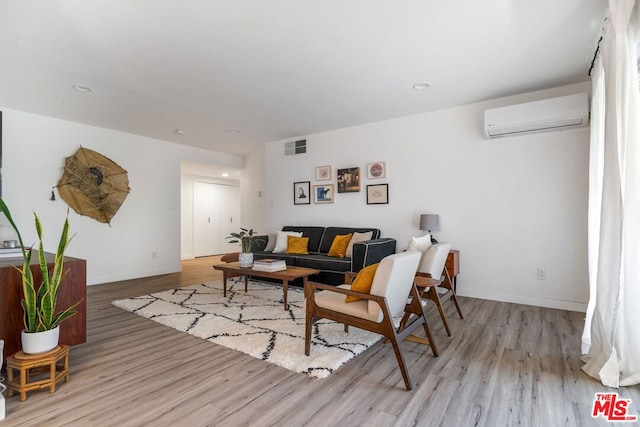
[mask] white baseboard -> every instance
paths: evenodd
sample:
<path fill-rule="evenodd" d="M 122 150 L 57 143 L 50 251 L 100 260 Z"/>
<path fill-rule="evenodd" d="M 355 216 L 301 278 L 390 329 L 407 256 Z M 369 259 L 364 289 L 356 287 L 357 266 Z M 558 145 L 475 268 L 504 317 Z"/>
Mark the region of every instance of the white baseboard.
<path fill-rule="evenodd" d="M 587 308 L 587 303 L 583 303 L 572 301 L 561 300 L 538 297 L 534 297 L 518 295 L 487 291 L 479 291 L 471 289 L 458 289 L 457 295 L 461 296 L 505 302 L 521 304 L 542 307 L 572 311 L 581 312 L 585 313 Z"/>

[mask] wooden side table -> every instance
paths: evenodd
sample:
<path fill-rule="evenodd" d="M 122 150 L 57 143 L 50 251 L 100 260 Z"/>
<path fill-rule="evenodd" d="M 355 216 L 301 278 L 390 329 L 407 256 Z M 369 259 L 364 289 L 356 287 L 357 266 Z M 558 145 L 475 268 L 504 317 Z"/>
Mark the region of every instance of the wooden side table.
<path fill-rule="evenodd" d="M 450 250 L 446 261 L 445 268 L 449 276 L 454 292 L 457 292 L 456 285 L 457 287 L 457 276 L 459 273 L 459 250 Z"/>
<path fill-rule="evenodd" d="M 14 391 L 20 393 L 20 401 L 26 400 L 26 392 L 46 388 L 48 387 L 50 393 L 56 392 L 56 385 L 60 380 L 69 381 L 69 365 L 68 361 L 69 349 L 69 345 L 59 345 L 54 349 L 46 353 L 33 355 L 25 353 L 21 351 L 7 358 L 7 385 L 8 397 L 12 396 Z M 17 379 L 14 376 L 14 371 L 18 371 L 19 375 Z"/>

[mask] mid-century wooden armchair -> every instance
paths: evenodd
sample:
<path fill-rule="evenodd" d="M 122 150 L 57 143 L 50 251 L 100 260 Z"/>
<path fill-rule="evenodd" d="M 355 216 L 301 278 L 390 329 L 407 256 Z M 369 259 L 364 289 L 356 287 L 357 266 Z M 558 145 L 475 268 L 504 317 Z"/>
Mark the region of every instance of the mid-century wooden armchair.
<path fill-rule="evenodd" d="M 439 243 L 433 245 L 426 249 L 419 266 L 416 276 L 416 280 L 420 293 L 423 298 L 432 300 L 435 304 L 438 310 L 448 336 L 452 336 L 449 326 L 442 304 L 441 299 L 449 295 L 454 303 L 461 319 L 464 319 L 460 308 L 452 285 L 451 280 L 445 267 L 447 257 L 451 247 L 451 243 Z M 434 281 L 419 281 L 420 277 L 435 279 Z"/>
<path fill-rule="evenodd" d="M 349 325 L 380 334 L 386 337 L 393 347 L 407 390 L 413 388 L 399 344 L 419 326 L 423 326 L 434 356 L 438 355 L 436 346 L 431 337 L 418 292 L 414 284 L 414 279 L 421 256 L 419 252 L 412 251 L 387 256 L 380 263 L 375 274 L 370 293 L 352 291 L 348 285 L 333 286 L 310 282 L 305 287 L 306 309 L 305 354 L 309 356 L 313 323 L 317 319 L 324 318 L 345 324 L 345 332 Z M 402 327 L 394 328 L 393 317 L 402 314 L 406 308 L 421 315 L 413 316 L 412 320 Z M 346 303 L 346 295 L 358 296 L 362 300 Z M 406 304 L 410 296 L 411 302 Z"/>

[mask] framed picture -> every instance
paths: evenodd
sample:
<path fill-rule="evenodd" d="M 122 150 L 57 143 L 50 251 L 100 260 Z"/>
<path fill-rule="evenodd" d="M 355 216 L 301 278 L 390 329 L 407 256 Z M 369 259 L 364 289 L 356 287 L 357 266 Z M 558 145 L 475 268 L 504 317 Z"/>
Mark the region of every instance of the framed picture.
<path fill-rule="evenodd" d="M 338 169 L 337 173 L 338 193 L 359 192 L 360 190 L 360 167 L 351 167 L 353 168 Z"/>
<path fill-rule="evenodd" d="M 316 180 L 318 181 L 329 180 L 333 177 L 332 176 L 331 166 L 319 166 L 321 167 L 316 167 Z"/>
<path fill-rule="evenodd" d="M 386 167 L 385 162 L 378 162 L 374 163 L 367 164 L 367 175 L 368 179 L 375 179 L 382 178 L 386 177 Z"/>
<path fill-rule="evenodd" d="M 310 194 L 310 181 L 303 182 L 294 182 L 294 205 L 299 205 L 310 204 L 311 197 Z"/>
<path fill-rule="evenodd" d="M 314 185 L 314 203 L 333 203 L 334 201 L 335 187 L 332 183 L 328 185 Z"/>
<path fill-rule="evenodd" d="M 367 204 L 389 204 L 388 189 L 388 184 L 378 184 L 376 185 L 367 185 Z"/>

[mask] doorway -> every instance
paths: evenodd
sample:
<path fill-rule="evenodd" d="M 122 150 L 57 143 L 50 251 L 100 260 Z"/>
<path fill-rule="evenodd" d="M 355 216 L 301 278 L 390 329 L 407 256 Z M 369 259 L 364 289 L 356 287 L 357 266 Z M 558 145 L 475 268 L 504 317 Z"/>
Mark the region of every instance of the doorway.
<path fill-rule="evenodd" d="M 199 181 L 195 181 L 193 189 L 193 244 L 195 257 L 208 256 L 231 252 L 236 252 L 240 249 L 237 244 L 230 244 L 226 238 L 230 233 L 239 231 L 240 223 L 240 187 L 236 186 Z"/>

